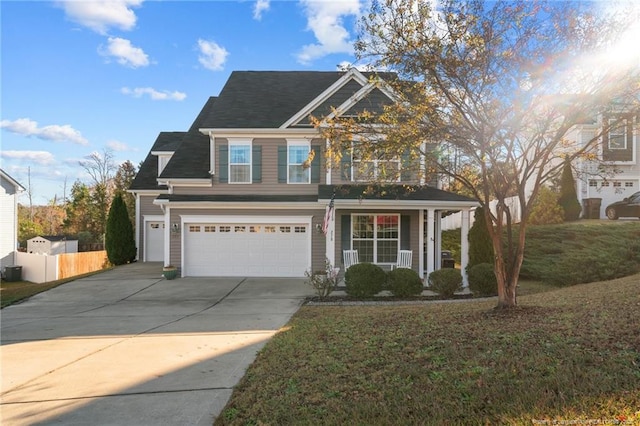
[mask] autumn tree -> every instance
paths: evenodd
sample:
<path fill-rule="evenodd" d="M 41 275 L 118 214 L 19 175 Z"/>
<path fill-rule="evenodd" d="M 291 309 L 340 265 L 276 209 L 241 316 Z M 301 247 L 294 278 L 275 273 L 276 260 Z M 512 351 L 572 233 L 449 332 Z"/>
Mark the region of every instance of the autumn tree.
<path fill-rule="evenodd" d="M 95 235 L 98 237 L 103 237 L 105 232 L 109 205 L 113 191 L 112 184 L 113 175 L 117 168 L 112 150 L 106 148 L 101 152 L 94 152 L 78 163 L 92 179 L 92 185 L 90 186 L 92 203 L 96 207 L 91 210 L 92 218 L 95 229 Z"/>
<path fill-rule="evenodd" d="M 355 45 L 359 60 L 398 74 L 397 81 L 385 79 L 396 95 L 396 100 L 380 114 L 365 111 L 357 117 L 319 118 L 315 123 L 329 142 L 327 156 L 334 165 L 354 139 L 361 150 L 399 157 L 408 153 L 414 159 L 426 158 L 426 163 L 441 176 L 452 179 L 477 199 L 483 208 L 494 250 L 494 267 L 498 284 L 498 308 L 517 306 L 516 289 L 523 258 L 529 213 L 541 186 L 559 173 L 565 156 L 570 161 L 580 156 L 593 155 L 599 135 L 573 146 L 565 136 L 577 124 L 615 108 L 628 108 L 638 101 L 639 82 L 637 41 L 627 30 L 637 28 L 639 8 L 631 3 L 628 9 L 605 10 L 602 2 L 576 3 L 572 2 L 445 0 L 435 2 L 412 0 L 373 1 L 370 12 L 361 21 L 361 32 Z M 451 167 L 446 152 L 454 149 L 459 161 L 478 172 L 473 179 Z M 522 219 L 518 222 L 507 199 L 515 195 Z M 497 203 L 494 211 L 488 207 L 493 199 Z"/>

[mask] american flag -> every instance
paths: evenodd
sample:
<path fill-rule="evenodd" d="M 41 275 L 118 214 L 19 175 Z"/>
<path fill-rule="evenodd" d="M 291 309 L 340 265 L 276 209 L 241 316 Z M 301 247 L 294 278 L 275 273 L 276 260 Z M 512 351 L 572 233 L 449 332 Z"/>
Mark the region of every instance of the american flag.
<path fill-rule="evenodd" d="M 335 193 L 334 193 L 331 198 L 326 210 L 322 226 L 322 230 L 325 235 L 327 234 L 333 213 L 334 209 L 334 205 Z"/>

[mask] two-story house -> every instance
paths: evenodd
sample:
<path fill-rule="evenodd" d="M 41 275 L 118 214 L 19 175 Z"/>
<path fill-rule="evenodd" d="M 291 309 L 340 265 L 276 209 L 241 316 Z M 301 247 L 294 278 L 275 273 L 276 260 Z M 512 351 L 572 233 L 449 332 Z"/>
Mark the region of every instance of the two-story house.
<path fill-rule="evenodd" d="M 638 154 L 640 150 L 640 111 L 631 112 L 618 108 L 618 110 L 596 116 L 575 127 L 568 133 L 567 138 L 578 146 L 588 143 L 595 138 L 599 141 L 593 151 L 595 159 L 578 161 L 577 169 L 581 172 L 577 181 L 577 193 L 583 204 L 590 204 L 585 201 L 595 199 L 600 206 L 598 218 L 606 218 L 606 206 L 640 191 L 640 158 Z"/>
<path fill-rule="evenodd" d="M 466 266 L 468 254 L 466 234 L 469 227 L 469 211 L 478 204 L 475 200 L 429 186 L 410 173 L 403 173 L 400 159 L 386 160 L 385 168 L 395 160 L 399 178 L 391 184 L 373 187 L 358 173 L 361 165 L 354 151 L 343 156 L 341 163 L 333 167 L 324 158 L 326 142 L 310 122 L 310 116 L 325 117 L 338 111 L 342 114 L 357 114 L 365 109 L 376 112 L 393 99 L 393 93 L 383 80 L 395 76 L 383 73 L 374 81 L 369 74 L 353 69 L 345 72 L 251 71 L 233 72 L 218 97 L 210 97 L 187 132 L 160 132 L 130 189 L 136 196 L 137 247 L 139 261 L 161 261 L 181 267 L 181 276 L 235 276 L 304 277 L 305 271 L 325 269 L 325 259 L 341 268 L 344 250 L 358 250 L 359 262 L 370 262 L 388 268 L 395 264 L 400 250 L 411 250 L 412 266 L 422 277 L 440 267 L 440 213 L 457 209 L 463 212 L 462 267 Z M 374 171 L 379 165 L 372 161 L 366 166 Z"/>

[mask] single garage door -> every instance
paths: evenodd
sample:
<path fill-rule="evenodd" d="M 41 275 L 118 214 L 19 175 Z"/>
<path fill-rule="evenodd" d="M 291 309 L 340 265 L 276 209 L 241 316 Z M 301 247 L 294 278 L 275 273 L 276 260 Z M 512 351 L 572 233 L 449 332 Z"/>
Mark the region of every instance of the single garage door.
<path fill-rule="evenodd" d="M 184 260 L 185 276 L 253 276 L 276 277 L 303 277 L 305 272 L 310 266 L 311 233 L 309 225 L 292 223 L 278 224 L 264 223 L 184 223 Z"/>

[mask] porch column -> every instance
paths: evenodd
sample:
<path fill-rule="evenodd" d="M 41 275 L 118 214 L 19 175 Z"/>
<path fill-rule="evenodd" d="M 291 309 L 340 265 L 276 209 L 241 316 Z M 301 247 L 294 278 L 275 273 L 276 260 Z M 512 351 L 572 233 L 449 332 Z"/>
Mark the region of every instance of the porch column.
<path fill-rule="evenodd" d="M 470 209 L 463 209 L 461 213 L 461 271 L 463 279 L 463 287 L 468 289 L 468 279 L 466 271 L 469 258 L 469 246 L 468 237 L 470 226 Z"/>
<path fill-rule="evenodd" d="M 335 255 L 335 218 L 336 216 L 334 207 L 330 213 L 330 217 L 328 223 L 327 232 L 325 236 L 325 255 L 333 267 L 339 266 L 341 260 L 336 260 Z"/>
<path fill-rule="evenodd" d="M 136 255 L 136 261 L 143 261 L 140 257 L 140 245 L 141 235 L 143 231 L 146 232 L 146 230 L 143 223 L 142 226 L 140 220 L 141 212 L 140 213 L 141 208 L 140 205 L 141 201 L 139 193 L 135 193 L 135 233 Z"/>
<path fill-rule="evenodd" d="M 171 236 L 171 225 L 170 221 L 171 215 L 169 206 L 164 212 L 165 216 L 164 217 L 165 226 L 164 227 L 164 266 L 171 264 L 170 254 Z"/>
<path fill-rule="evenodd" d="M 434 225 L 435 215 L 435 210 L 430 208 L 431 209 L 427 209 L 427 239 L 426 243 L 427 257 L 427 276 L 435 270 L 435 260 L 434 256 L 435 252 L 435 229 Z"/>
<path fill-rule="evenodd" d="M 425 273 L 424 275 L 426 265 L 424 263 L 425 246 L 424 223 L 424 209 L 420 209 L 418 218 L 419 224 L 418 236 L 419 236 L 418 246 L 419 260 L 418 264 L 419 266 L 419 274 L 420 278 L 425 279 Z"/>

